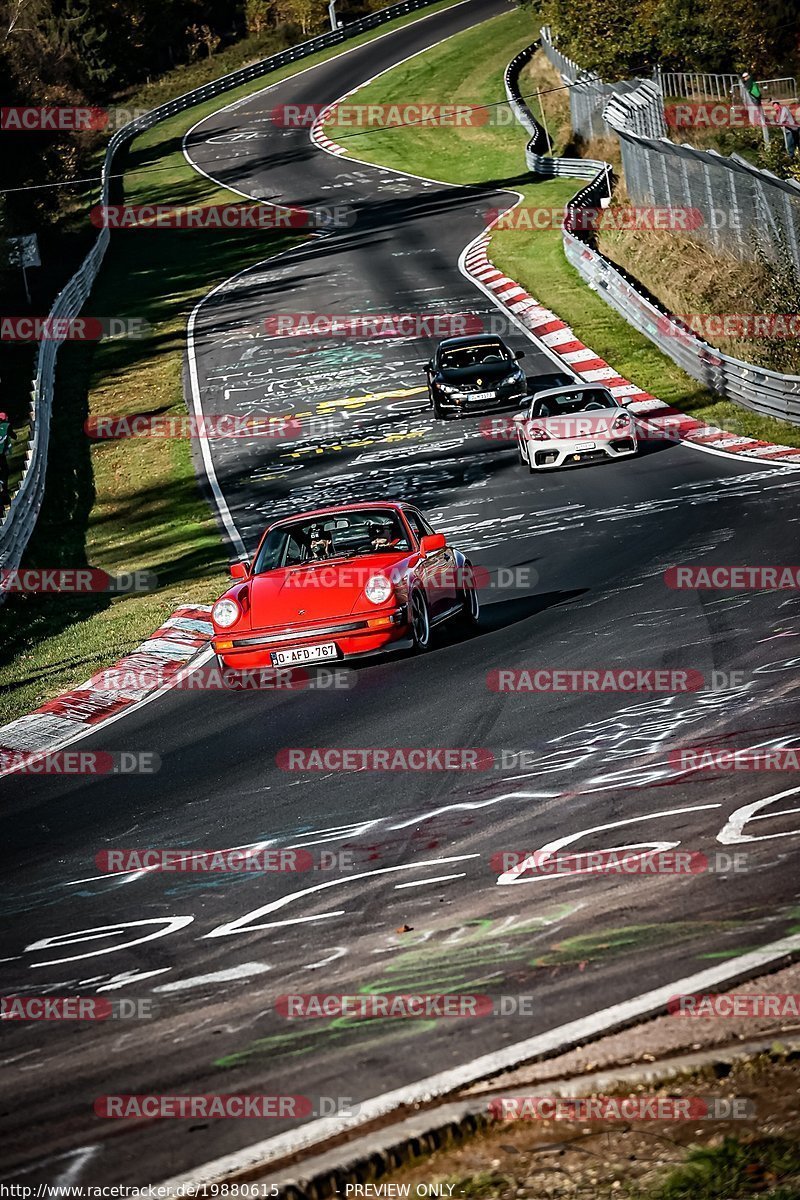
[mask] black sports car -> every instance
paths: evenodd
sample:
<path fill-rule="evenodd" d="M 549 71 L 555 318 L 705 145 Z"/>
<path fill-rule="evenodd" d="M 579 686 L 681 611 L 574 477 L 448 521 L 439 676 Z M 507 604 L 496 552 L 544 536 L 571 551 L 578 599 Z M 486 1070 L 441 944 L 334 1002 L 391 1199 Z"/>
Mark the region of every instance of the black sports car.
<path fill-rule="evenodd" d="M 490 411 L 518 403 L 527 393 L 526 375 L 516 361 L 524 357 L 523 352 L 513 353 L 497 335 L 482 334 L 470 337 L 454 337 L 440 343 L 433 358 L 426 367 L 429 395 L 435 416 L 440 418 L 465 416 L 470 413 Z"/>

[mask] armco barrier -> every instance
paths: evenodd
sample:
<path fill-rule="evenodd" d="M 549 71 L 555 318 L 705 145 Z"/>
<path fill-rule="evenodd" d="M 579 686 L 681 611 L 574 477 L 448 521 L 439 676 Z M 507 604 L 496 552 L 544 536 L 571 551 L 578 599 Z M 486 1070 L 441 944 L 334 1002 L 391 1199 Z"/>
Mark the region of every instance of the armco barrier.
<path fill-rule="evenodd" d="M 632 89 L 628 83 L 606 85 L 592 76 L 589 83 L 574 83 L 569 92 L 610 87 L 611 92 L 604 109 L 592 108 L 588 127 L 584 112 L 571 101 L 573 128 L 586 138 L 616 133 L 619 138 L 627 192 L 632 204 L 699 210 L 704 220 L 695 235 L 707 241 L 716 250 L 724 250 L 747 262 L 757 257 L 758 248 L 777 262 L 789 257 L 800 275 L 800 184 L 757 168 L 735 153 L 728 157 L 668 140 L 662 95 L 656 83 L 641 80 Z M 548 58 L 569 84 L 581 79 L 579 67 L 554 47 L 549 27 L 543 27 L 541 45 Z M 762 130 L 766 136 L 770 132 L 757 109 Z"/>
<path fill-rule="evenodd" d="M 100 180 L 100 204 L 108 204 L 114 158 L 121 146 L 161 121 L 323 49 L 336 45 L 404 14 L 430 5 L 436 0 L 403 0 L 330 32 L 323 34 L 219 78 L 151 110 L 118 130 L 111 139 L 106 149 Z M 30 435 L 22 479 L 0 526 L 0 571 L 17 569 L 34 529 L 43 500 L 48 457 L 48 448 L 56 362 L 60 341 L 54 338 L 40 342 L 37 354 L 29 420 Z M 74 318 L 79 314 L 97 275 L 110 238 L 109 230 L 103 229 L 80 267 L 55 299 L 48 317 Z M 6 597 L 0 590 L 0 603 Z"/>
<path fill-rule="evenodd" d="M 800 376 L 785 375 L 749 364 L 722 353 L 689 331 L 677 318 L 656 306 L 590 244 L 565 227 L 562 234 L 566 257 L 593 290 L 693 378 L 716 393 L 754 411 L 800 425 Z M 602 197 L 609 194 L 610 164 L 596 160 L 578 159 L 549 159 L 540 153 L 546 143 L 546 134 L 522 98 L 518 82 L 520 72 L 537 48 L 535 44 L 517 55 L 506 68 L 505 87 L 511 108 L 520 123 L 531 135 L 526 151 L 526 164 L 536 174 L 581 178 L 589 180 L 567 205 L 568 213 L 581 208 L 598 208 Z"/>

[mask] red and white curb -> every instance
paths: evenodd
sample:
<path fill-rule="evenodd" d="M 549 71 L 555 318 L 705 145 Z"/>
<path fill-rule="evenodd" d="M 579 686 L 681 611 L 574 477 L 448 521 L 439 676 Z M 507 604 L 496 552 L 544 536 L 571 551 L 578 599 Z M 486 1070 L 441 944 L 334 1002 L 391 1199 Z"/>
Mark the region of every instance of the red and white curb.
<path fill-rule="evenodd" d="M 693 418 L 645 391 L 624 377 L 579 339 L 571 328 L 555 314 L 541 305 L 516 281 L 503 274 L 487 257 L 493 225 L 489 225 L 468 247 L 462 257 L 465 273 L 491 294 L 496 302 L 513 314 L 517 320 L 546 350 L 550 358 L 563 364 L 566 369 L 584 382 L 597 382 L 606 387 L 640 418 L 640 423 L 677 442 L 683 442 L 703 451 L 777 463 L 800 464 L 800 449 L 731 433 Z M 334 156 L 347 155 L 352 161 L 361 162 L 324 133 L 323 125 L 335 115 L 335 107 L 366 85 L 360 84 L 319 113 L 310 130 L 310 139 L 315 146 Z M 398 176 L 411 174 L 391 168 Z"/>
<path fill-rule="evenodd" d="M 55 751 L 109 719 L 115 719 L 172 684 L 191 659 L 209 642 L 212 632 L 209 605 L 178 608 L 160 628 L 131 653 L 78 686 L 49 701 L 33 712 L 0 727 L 0 775 L 13 771 L 13 766 L 3 770 L 4 760 L 11 759 L 18 764 L 20 754 L 35 754 Z M 121 688 L 109 688 L 107 681 L 112 676 L 120 680 Z M 149 686 L 136 686 L 136 679 L 153 680 Z M 131 681 L 131 687 L 124 687 L 126 679 Z"/>
<path fill-rule="evenodd" d="M 313 144 L 326 152 L 335 156 L 343 156 L 347 150 L 329 138 L 324 132 L 323 125 L 334 117 L 336 107 L 348 96 L 343 96 L 320 112 L 312 124 L 309 137 Z"/>
<path fill-rule="evenodd" d="M 506 308 L 554 355 L 563 362 L 566 368 L 584 382 L 597 382 L 606 387 L 649 426 L 677 441 L 682 441 L 703 449 L 774 462 L 800 463 L 800 449 L 733 434 L 695 419 L 644 391 L 622 376 L 602 358 L 583 344 L 567 324 L 535 300 L 515 281 L 504 275 L 489 259 L 488 251 L 491 235 L 487 229 L 469 246 L 464 259 L 466 272 L 492 293 L 496 301 Z"/>

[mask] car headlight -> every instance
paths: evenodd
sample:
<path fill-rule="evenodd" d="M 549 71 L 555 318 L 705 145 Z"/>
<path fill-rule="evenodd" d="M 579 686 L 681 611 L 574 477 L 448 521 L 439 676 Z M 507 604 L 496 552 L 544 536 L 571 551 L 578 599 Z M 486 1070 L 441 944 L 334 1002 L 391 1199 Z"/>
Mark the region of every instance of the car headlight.
<path fill-rule="evenodd" d="M 441 382 L 437 382 L 437 385 L 440 390 L 446 394 L 451 395 L 461 390 L 458 387 Z"/>
<path fill-rule="evenodd" d="M 517 366 L 509 375 L 503 379 L 502 384 L 504 386 L 524 381 L 526 377 L 523 371 Z"/>
<path fill-rule="evenodd" d="M 367 583 L 364 590 L 367 598 L 370 602 L 377 605 L 385 602 L 392 594 L 392 583 L 386 576 L 380 575 L 375 575 L 370 578 Z"/>
<path fill-rule="evenodd" d="M 630 415 L 626 412 L 618 415 L 614 420 L 612 426 L 613 429 L 619 429 L 631 426 L 630 425 Z"/>
<path fill-rule="evenodd" d="M 241 614 L 241 610 L 238 604 L 235 600 L 228 598 L 224 598 L 217 601 L 212 610 L 212 616 L 215 623 L 223 628 L 227 628 L 233 625 L 239 618 Z"/>
<path fill-rule="evenodd" d="M 525 431 L 528 437 L 533 440 L 550 440 L 550 433 L 543 427 L 535 424 L 531 421 L 525 422 Z"/>

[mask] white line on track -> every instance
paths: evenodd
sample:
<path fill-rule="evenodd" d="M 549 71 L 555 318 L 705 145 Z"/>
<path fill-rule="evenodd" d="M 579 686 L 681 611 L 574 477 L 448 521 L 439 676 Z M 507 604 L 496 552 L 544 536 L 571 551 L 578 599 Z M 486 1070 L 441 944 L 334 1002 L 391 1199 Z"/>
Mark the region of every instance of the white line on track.
<path fill-rule="evenodd" d="M 180 1185 L 212 1184 L 232 1179 L 257 1167 L 266 1169 L 271 1162 L 305 1151 L 332 1137 L 357 1128 L 391 1113 L 399 1108 L 450 1095 L 455 1091 L 531 1060 L 556 1054 L 612 1031 L 663 1012 L 670 998 L 677 994 L 697 993 L 752 976 L 770 965 L 800 952 L 800 934 L 767 945 L 760 949 L 634 997 L 627 1001 L 505 1047 L 457 1067 L 446 1070 L 401 1088 L 380 1095 L 363 1102 L 354 1118 L 339 1116 L 315 1120 L 300 1128 L 262 1141 L 161 1183 L 173 1191 Z"/>
<path fill-rule="evenodd" d="M 525 197 L 515 189 L 501 188 L 507 193 L 516 197 L 516 201 L 505 209 L 465 247 L 458 259 L 458 267 L 462 275 L 489 298 L 497 308 L 506 314 L 521 333 L 557 365 L 561 371 L 570 372 L 570 366 L 515 316 L 488 287 L 466 269 L 465 261 L 471 249 L 501 220 L 505 213 L 518 206 Z M 309 135 L 316 148 L 336 158 L 341 162 L 347 161 L 382 171 L 446 187 L 459 187 L 465 190 L 470 189 L 485 193 L 490 189 L 485 185 L 463 185 L 432 179 L 396 168 L 360 159 L 348 150 L 332 143 L 331 148 L 314 140 L 316 121 Z M 719 456 L 749 465 L 756 463 L 770 465 L 787 470 L 800 470 L 800 464 L 790 464 L 777 461 L 743 459 L 742 455 L 694 442 L 683 440 L 675 444 L 703 453 Z M 328 105 L 327 110 L 337 106 L 389 72 L 442 43 L 438 42 L 415 53 L 369 78 Z M 638 421 L 658 431 L 658 426 L 651 426 L 641 414 Z M 576 382 L 586 382 L 583 378 L 572 372 Z"/>

